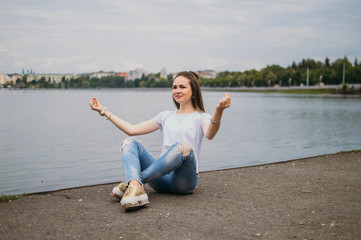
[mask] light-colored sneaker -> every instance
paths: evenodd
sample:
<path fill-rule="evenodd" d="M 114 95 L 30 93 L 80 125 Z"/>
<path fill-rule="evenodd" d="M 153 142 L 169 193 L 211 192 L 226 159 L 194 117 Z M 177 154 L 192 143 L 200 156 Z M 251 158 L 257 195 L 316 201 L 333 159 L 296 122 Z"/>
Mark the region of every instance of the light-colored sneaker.
<path fill-rule="evenodd" d="M 140 189 L 132 185 L 129 185 L 123 197 L 120 202 L 124 210 L 127 211 L 135 210 L 139 208 L 148 204 L 149 204 L 148 197 L 144 189 Z"/>
<path fill-rule="evenodd" d="M 127 185 L 123 180 L 120 184 L 113 188 L 113 189 L 110 195 L 118 199 L 122 199 L 123 196 L 126 191 L 128 186 Z"/>

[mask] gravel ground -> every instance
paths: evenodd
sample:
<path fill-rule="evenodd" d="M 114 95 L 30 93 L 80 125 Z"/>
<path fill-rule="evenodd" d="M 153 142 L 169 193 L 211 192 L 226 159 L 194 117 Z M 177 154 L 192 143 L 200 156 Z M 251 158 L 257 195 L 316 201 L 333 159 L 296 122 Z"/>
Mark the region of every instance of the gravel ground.
<path fill-rule="evenodd" d="M 115 184 L 107 184 L 31 195 L 6 203 L 0 204 L 0 239 L 328 239 L 361 239 L 361 151 L 351 153 L 341 153 L 266 165 L 200 173 L 199 187 L 193 194 L 185 195 L 159 194 L 148 188 L 150 204 L 143 208 L 133 212 L 124 212 L 118 202 L 108 195 Z"/>

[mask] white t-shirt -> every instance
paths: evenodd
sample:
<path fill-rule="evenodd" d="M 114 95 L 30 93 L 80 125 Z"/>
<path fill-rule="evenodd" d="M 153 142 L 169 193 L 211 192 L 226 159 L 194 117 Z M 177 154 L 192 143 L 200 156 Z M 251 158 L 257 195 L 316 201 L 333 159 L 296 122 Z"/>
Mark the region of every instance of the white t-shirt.
<path fill-rule="evenodd" d="M 175 111 L 165 111 L 160 113 L 151 120 L 155 126 L 161 130 L 163 135 L 163 145 L 161 153 L 161 156 L 166 153 L 169 148 L 173 145 L 178 142 L 187 142 L 193 150 L 195 154 L 197 164 L 196 168 L 198 173 L 198 162 L 202 141 L 204 135 L 203 131 L 202 126 L 210 122 L 212 115 L 208 113 L 196 112 L 189 114 L 179 114 Z"/>

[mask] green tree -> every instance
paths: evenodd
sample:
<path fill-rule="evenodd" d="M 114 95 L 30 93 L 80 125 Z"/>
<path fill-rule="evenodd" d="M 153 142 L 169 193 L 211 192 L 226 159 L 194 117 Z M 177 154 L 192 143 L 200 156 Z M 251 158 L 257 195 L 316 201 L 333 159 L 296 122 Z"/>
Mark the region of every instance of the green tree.
<path fill-rule="evenodd" d="M 28 75 L 23 75 L 22 80 L 23 84 L 25 84 L 26 86 L 27 82 Z"/>
<path fill-rule="evenodd" d="M 89 87 L 92 88 L 96 88 L 100 87 L 100 79 L 95 77 L 94 77 L 90 79 L 89 82 Z"/>
<path fill-rule="evenodd" d="M 330 66 L 330 61 L 328 57 L 326 57 L 325 60 L 325 65 L 326 67 L 330 67 L 331 65 Z"/>
<path fill-rule="evenodd" d="M 84 88 L 88 88 L 89 84 L 87 80 L 85 79 L 84 78 L 81 82 L 79 87 Z"/>
<path fill-rule="evenodd" d="M 346 56 L 344 58 L 340 58 L 333 62 L 331 66 L 335 71 L 335 75 L 334 75 L 332 80 L 333 84 L 340 84 L 342 83 L 343 73 L 343 67 L 345 63 L 345 67 L 346 73 L 345 71 L 346 82 L 349 82 L 349 77 L 347 74 L 348 71 L 353 68 L 352 64 L 350 63 Z"/>
<path fill-rule="evenodd" d="M 271 71 L 269 71 L 265 77 L 265 79 L 267 83 L 268 86 L 272 86 L 276 83 L 277 75 Z"/>

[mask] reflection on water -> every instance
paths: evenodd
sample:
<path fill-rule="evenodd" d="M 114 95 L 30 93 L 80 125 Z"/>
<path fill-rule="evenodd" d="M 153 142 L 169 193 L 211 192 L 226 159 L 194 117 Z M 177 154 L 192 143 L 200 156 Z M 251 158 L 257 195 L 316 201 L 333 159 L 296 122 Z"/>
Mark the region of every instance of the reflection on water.
<path fill-rule="evenodd" d="M 170 91 L 114 90 L 29 90 L 25 91 L 0 91 L 0 194 L 14 194 L 36 192 L 71 187 L 118 181 L 123 178 L 123 170 L 119 152 L 120 144 L 126 136 L 110 123 L 89 108 L 88 103 L 91 97 L 96 96 L 116 115 L 132 123 L 150 119 L 160 111 L 174 109 Z M 232 93 L 232 107 L 225 112 L 220 132 L 212 141 L 204 140 L 200 163 L 200 171 L 253 165 L 280 161 L 350 150 L 361 149 L 361 99 L 335 96 L 318 96 L 240 93 Z M 161 149 L 161 135 L 159 131 L 139 138 L 152 154 L 158 156 Z M 203 92 L 206 110 L 211 112 L 223 93 L 217 92 Z"/>

